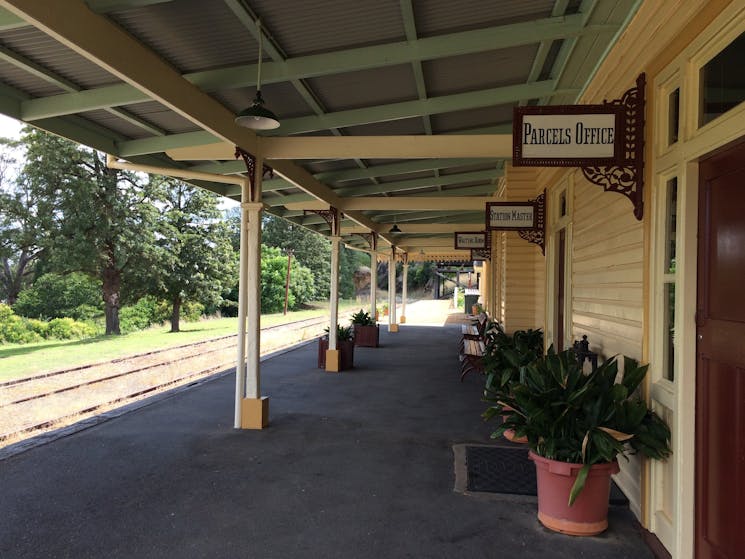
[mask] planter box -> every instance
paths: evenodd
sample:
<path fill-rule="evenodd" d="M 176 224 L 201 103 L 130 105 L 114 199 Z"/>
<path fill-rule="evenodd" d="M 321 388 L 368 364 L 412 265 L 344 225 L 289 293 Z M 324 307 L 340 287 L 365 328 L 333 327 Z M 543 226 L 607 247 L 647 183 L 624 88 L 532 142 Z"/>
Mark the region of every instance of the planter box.
<path fill-rule="evenodd" d="M 364 347 L 379 347 L 379 327 L 370 325 L 354 325 L 354 345 Z"/>
<path fill-rule="evenodd" d="M 353 369 L 354 347 L 354 341 L 337 341 L 337 347 L 340 351 L 340 365 L 339 370 Z M 326 352 L 328 349 L 328 338 L 324 337 L 319 338 L 318 353 L 318 368 L 325 369 L 326 367 Z"/>

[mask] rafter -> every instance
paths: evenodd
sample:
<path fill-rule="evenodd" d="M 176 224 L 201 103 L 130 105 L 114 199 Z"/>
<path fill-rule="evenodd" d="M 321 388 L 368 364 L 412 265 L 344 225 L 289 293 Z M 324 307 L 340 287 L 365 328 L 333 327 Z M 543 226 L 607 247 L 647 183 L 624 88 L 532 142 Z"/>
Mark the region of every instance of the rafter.
<path fill-rule="evenodd" d="M 552 18 L 424 38 L 413 41 L 399 42 L 321 54 L 291 58 L 281 62 L 270 62 L 262 65 L 262 84 L 285 82 L 335 73 L 342 73 L 435 59 L 441 57 L 468 54 L 535 43 L 574 36 L 583 33 L 595 33 L 605 30 L 607 26 L 584 26 L 581 13 L 569 16 Z M 25 105 L 24 119 L 29 120 L 103 108 L 149 101 L 147 94 L 133 86 L 123 87 L 118 84 L 90 90 L 91 94 L 87 96 L 80 96 L 72 102 L 64 94 L 48 98 L 45 103 L 30 102 Z M 257 69 L 254 64 L 184 74 L 184 78 L 204 91 L 254 86 Z M 14 14 L 9 14 L 8 21 L 13 20 Z"/>

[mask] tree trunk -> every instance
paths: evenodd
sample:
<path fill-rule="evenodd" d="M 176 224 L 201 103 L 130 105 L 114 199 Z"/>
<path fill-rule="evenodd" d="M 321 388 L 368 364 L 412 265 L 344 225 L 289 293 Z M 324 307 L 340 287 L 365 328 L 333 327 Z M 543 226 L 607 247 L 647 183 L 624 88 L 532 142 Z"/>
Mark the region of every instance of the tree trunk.
<path fill-rule="evenodd" d="M 103 286 L 103 298 L 105 306 L 106 331 L 106 335 L 120 335 L 119 312 L 120 303 L 121 271 L 112 266 L 105 267 L 102 274 Z"/>
<path fill-rule="evenodd" d="M 182 301 L 180 296 L 176 296 L 173 300 L 172 312 L 170 321 L 171 323 L 171 328 L 170 332 L 175 333 L 180 332 L 180 309 Z"/>

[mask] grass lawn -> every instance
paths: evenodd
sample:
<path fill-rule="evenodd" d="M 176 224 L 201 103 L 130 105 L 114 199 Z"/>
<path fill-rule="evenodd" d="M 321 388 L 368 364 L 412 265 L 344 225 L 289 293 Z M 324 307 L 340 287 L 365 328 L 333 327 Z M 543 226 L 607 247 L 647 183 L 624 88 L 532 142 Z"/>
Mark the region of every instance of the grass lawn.
<path fill-rule="evenodd" d="M 154 350 L 196 342 L 207 339 L 237 333 L 237 318 L 225 318 L 221 319 L 208 319 L 197 322 L 181 322 L 181 333 L 169 333 L 170 325 L 155 326 L 145 330 L 114 337 L 101 336 L 82 340 L 51 340 L 30 344 L 14 344 L 0 345 L 0 382 L 31 375 L 129 356 Z M 313 309 L 293 312 L 264 315 L 260 318 L 262 327 L 272 326 L 327 315 L 328 311 L 327 303 L 315 303 Z M 340 301 L 340 310 L 357 310 L 360 305 L 353 301 Z"/>

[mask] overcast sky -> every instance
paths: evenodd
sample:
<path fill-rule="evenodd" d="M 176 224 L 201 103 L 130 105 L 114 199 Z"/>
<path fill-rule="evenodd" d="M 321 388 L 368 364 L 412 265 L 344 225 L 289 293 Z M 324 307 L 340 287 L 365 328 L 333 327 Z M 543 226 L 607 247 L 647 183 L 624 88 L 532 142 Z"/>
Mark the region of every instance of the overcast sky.
<path fill-rule="evenodd" d="M 1 114 L 0 115 L 0 136 L 4 137 L 13 138 L 17 138 L 19 137 L 22 124 L 18 121 Z"/>

